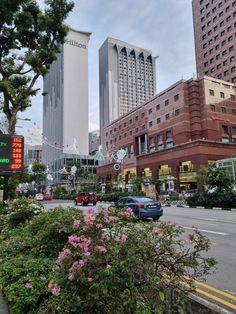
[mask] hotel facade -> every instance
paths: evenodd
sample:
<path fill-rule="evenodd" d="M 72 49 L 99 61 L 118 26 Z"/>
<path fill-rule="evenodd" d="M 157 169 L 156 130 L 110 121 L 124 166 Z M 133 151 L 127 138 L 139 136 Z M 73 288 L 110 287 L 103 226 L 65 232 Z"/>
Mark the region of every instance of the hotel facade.
<path fill-rule="evenodd" d="M 107 38 L 99 50 L 99 70 L 100 114 L 100 121 L 101 143 L 104 149 L 104 128 L 111 123 L 154 96 L 156 92 L 156 82 L 155 61 L 150 50 L 144 49 L 116 39 L 111 38 Z"/>
<path fill-rule="evenodd" d="M 97 173 L 100 178 L 101 182 L 124 182 L 128 184 L 133 177 L 146 177 L 158 179 L 162 182 L 159 190 L 164 191 L 168 189 L 168 180 L 173 179 L 176 190 L 197 188 L 197 178 L 202 166 L 206 166 L 214 161 L 230 156 L 236 152 L 236 88 L 234 84 L 205 76 L 199 79 L 193 78 L 187 81 L 181 80 L 155 96 L 150 100 L 110 124 L 104 129 L 106 154 L 105 164 L 97 169 Z M 114 156 L 116 151 L 121 148 L 125 149 L 127 153 L 119 171 L 114 170 Z"/>
<path fill-rule="evenodd" d="M 64 44 L 56 60 L 52 64 L 48 73 L 44 79 L 44 94 L 45 92 L 43 107 L 43 135 L 42 158 L 43 163 L 49 165 L 52 170 L 57 171 L 63 167 L 67 159 L 86 159 L 89 153 L 88 140 L 88 47 L 89 40 L 91 33 L 70 29 Z"/>

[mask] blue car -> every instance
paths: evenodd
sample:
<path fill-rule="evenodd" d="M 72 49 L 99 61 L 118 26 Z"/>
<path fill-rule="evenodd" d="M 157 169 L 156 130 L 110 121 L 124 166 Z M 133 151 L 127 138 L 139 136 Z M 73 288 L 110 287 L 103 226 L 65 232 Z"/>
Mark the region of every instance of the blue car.
<path fill-rule="evenodd" d="M 144 220 L 148 218 L 151 218 L 156 221 L 163 215 L 163 210 L 161 205 L 160 202 L 154 201 L 150 198 L 142 196 L 137 196 L 131 197 L 133 196 L 124 197 L 118 200 L 114 205 L 117 209 L 121 208 L 130 207 L 133 211 L 139 220 L 140 219 Z"/>

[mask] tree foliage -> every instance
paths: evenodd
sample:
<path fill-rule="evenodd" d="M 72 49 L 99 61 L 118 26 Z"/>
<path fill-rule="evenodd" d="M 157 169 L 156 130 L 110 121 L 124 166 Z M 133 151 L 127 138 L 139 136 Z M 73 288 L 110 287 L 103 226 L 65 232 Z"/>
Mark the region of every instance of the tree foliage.
<path fill-rule="evenodd" d="M 206 172 L 206 183 L 210 189 L 216 189 L 216 191 L 220 192 L 227 191 L 231 191 L 233 187 L 233 183 L 234 181 L 227 169 L 221 168 L 208 168 Z"/>
<path fill-rule="evenodd" d="M 45 11 L 41 10 L 36 0 L 0 0 L 0 96 L 1 106 L 9 124 L 8 133 L 15 134 L 15 127 L 17 119 L 17 113 L 24 111 L 31 106 L 31 97 L 36 95 L 39 89 L 35 87 L 35 83 L 40 76 L 44 76 L 48 71 L 51 64 L 56 58 L 60 50 L 60 45 L 64 43 L 65 37 L 68 31 L 68 27 L 63 24 L 68 14 L 73 8 L 73 3 L 67 0 L 45 0 Z"/>

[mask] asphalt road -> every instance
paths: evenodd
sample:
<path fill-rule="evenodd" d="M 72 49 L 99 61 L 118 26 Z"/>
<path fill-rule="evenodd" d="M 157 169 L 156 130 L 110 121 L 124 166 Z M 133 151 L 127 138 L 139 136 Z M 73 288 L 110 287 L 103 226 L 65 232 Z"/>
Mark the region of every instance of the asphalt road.
<path fill-rule="evenodd" d="M 216 301 L 219 296 L 221 300 L 221 306 L 225 306 L 230 310 L 234 311 L 231 313 L 236 313 L 236 211 L 228 211 L 205 209 L 173 207 L 164 207 L 164 213 L 161 220 L 173 222 L 183 227 L 186 231 L 186 235 L 192 232 L 194 228 L 198 229 L 212 241 L 212 248 L 206 255 L 216 258 L 217 264 L 215 272 L 207 278 L 207 286 L 203 288 L 207 293 L 205 293 L 205 298 L 208 292 L 214 295 L 211 300 Z M 45 202 L 45 206 L 50 208 L 58 206 L 59 204 L 64 207 L 69 206 L 74 206 L 73 201 L 58 201 L 54 200 L 49 202 Z M 85 212 L 85 213 L 90 206 L 76 206 L 81 209 Z M 108 204 L 103 204 L 103 206 L 108 206 Z M 221 290 L 218 293 L 217 289 Z M 229 298 L 227 293 L 230 293 Z M 102 204 L 97 203 L 98 206 Z M 233 303 L 232 307 L 229 306 Z"/>

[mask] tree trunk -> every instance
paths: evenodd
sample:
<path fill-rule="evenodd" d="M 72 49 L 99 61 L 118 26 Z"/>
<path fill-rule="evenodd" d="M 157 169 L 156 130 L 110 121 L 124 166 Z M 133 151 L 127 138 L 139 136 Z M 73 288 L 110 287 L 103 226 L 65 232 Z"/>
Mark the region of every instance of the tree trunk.
<path fill-rule="evenodd" d="M 10 119 L 8 121 L 8 125 L 9 123 L 8 128 L 8 133 L 12 135 L 16 134 L 15 133 L 16 124 L 17 120 L 16 119 L 16 115 L 12 115 Z"/>

